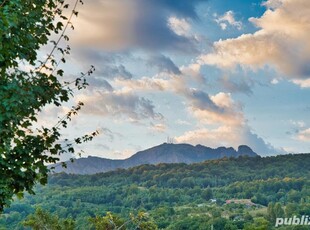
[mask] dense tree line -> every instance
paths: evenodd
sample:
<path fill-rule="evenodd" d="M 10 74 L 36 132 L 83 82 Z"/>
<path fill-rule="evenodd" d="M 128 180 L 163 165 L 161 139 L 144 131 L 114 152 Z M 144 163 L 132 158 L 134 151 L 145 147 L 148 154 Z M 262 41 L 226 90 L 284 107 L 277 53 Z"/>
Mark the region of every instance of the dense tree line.
<path fill-rule="evenodd" d="M 49 185 L 45 187 L 40 186 L 36 187 L 36 195 L 27 195 L 24 200 L 14 202 L 11 207 L 6 209 L 4 214 L 0 219 L 0 228 L 11 226 L 17 229 L 24 229 L 23 222 L 28 215 L 35 212 L 35 208 L 39 207 L 57 216 L 61 219 L 72 218 L 75 222 L 76 229 L 92 229 L 89 220 L 91 218 L 107 218 L 107 214 L 111 213 L 121 220 L 126 220 L 129 214 L 138 215 L 139 211 L 149 214 L 155 225 L 160 229 L 207 229 L 213 225 L 215 229 L 272 229 L 276 216 L 306 215 L 310 213 L 310 197 L 309 164 L 310 154 L 301 154 L 262 158 L 251 158 L 245 157 L 207 161 L 203 163 L 189 165 L 183 164 L 172 164 L 144 165 L 130 169 L 92 175 L 76 175 L 58 174 L 50 177 Z M 230 203 L 226 205 L 226 200 L 238 200 Z M 244 204 L 237 202 L 244 199 Z M 268 226 L 261 228 L 257 226 Z"/>
<path fill-rule="evenodd" d="M 77 187 L 90 186 L 109 186 L 138 184 L 146 187 L 157 186 L 155 187 L 179 188 L 199 186 L 203 188 L 225 186 L 234 182 L 240 181 L 265 180 L 271 178 L 300 178 L 309 176 L 310 172 L 310 154 L 301 154 L 299 155 L 282 155 L 274 157 L 265 157 L 267 158 L 258 157 L 254 158 L 246 157 L 233 158 L 207 161 L 203 163 L 192 164 L 188 165 L 184 164 L 170 164 L 148 165 L 143 165 L 126 170 L 122 169 L 110 172 L 91 175 L 72 175 L 62 174 L 54 175 L 49 181 L 50 184 L 55 184 L 63 186 Z"/>

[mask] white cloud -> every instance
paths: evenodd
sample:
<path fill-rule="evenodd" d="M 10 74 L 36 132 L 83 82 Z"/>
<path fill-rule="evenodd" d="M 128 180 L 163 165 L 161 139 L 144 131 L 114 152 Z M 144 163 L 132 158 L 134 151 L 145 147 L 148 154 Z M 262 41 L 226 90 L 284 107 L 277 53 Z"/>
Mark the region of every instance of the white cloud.
<path fill-rule="evenodd" d="M 136 151 L 132 149 L 125 149 L 123 150 L 114 150 L 114 152 L 110 154 L 111 159 L 126 159 L 130 157 L 135 153 L 136 153 Z"/>
<path fill-rule="evenodd" d="M 117 119 L 122 119 L 127 118 L 131 122 L 137 122 L 148 119 L 159 120 L 163 119 L 163 115 L 155 111 L 155 107 L 151 101 L 143 97 L 140 97 L 130 92 L 105 92 L 101 93 L 99 92 L 94 92 L 90 95 L 81 95 L 77 97 L 77 101 L 83 101 L 85 104 L 82 113 L 92 115 L 100 116 L 104 117 L 108 116 Z"/>
<path fill-rule="evenodd" d="M 70 108 L 66 106 L 58 107 L 52 106 L 54 105 L 50 105 L 46 107 L 43 110 L 38 113 L 38 117 L 37 118 L 38 122 L 36 122 L 35 127 L 36 128 L 41 128 L 41 126 L 47 127 L 50 128 L 55 125 L 56 125 L 59 120 L 67 114 L 70 110 Z M 73 121 L 72 119 L 71 124 L 73 124 L 75 123 L 75 119 L 73 117 Z"/>
<path fill-rule="evenodd" d="M 297 79 L 299 80 L 293 80 L 293 84 L 294 82 L 295 84 L 300 86 L 302 88 L 310 88 L 310 79 L 303 80 Z"/>
<path fill-rule="evenodd" d="M 174 139 L 179 143 L 190 143 L 194 145 L 201 144 L 215 148 L 221 146 L 231 147 L 237 148 L 239 145 L 246 144 L 252 148 L 255 152 L 262 155 L 279 154 L 286 152 L 280 149 L 276 149 L 268 143 L 266 143 L 263 139 L 259 137 L 250 130 L 248 126 L 244 125 L 245 126 L 221 126 L 217 128 L 209 129 L 211 128 L 202 128 L 187 132 L 180 136 Z"/>
<path fill-rule="evenodd" d="M 249 20 L 260 29 L 252 34 L 245 34 L 233 39 L 220 40 L 214 43 L 214 52 L 202 55 L 198 59 L 198 64 L 203 65 L 214 65 L 220 68 L 232 69 L 239 65 L 244 68 L 256 69 L 261 68 L 267 65 L 275 68 L 278 72 L 283 73 L 295 83 L 305 87 L 309 87 L 310 69 L 309 63 L 310 61 L 310 35 L 308 32 L 310 29 L 310 1 L 306 0 L 269 0 L 264 5 L 268 8 L 264 14 L 259 18 L 250 18 Z"/>
<path fill-rule="evenodd" d="M 210 129 L 204 128 L 186 132 L 182 135 L 174 139 L 179 143 L 190 143 L 194 145 L 201 144 L 203 144 L 210 147 L 217 147 L 220 145 L 237 147 L 238 143 L 240 143 L 239 137 L 238 135 L 234 135 L 235 130 L 232 129 L 232 127 L 222 126 L 221 127 L 214 129 Z"/>
<path fill-rule="evenodd" d="M 139 79 L 125 80 L 127 79 L 116 79 L 114 82 L 116 86 L 121 87 L 120 91 L 125 92 L 144 91 L 154 91 L 154 90 L 158 91 L 162 91 L 166 90 L 171 89 L 171 80 L 160 78 L 157 76 L 151 78 L 149 77 L 143 77 Z"/>
<path fill-rule="evenodd" d="M 166 126 L 165 124 L 153 124 L 151 128 L 152 131 L 156 132 L 161 133 L 165 132 L 167 127 Z"/>
<path fill-rule="evenodd" d="M 181 66 L 180 69 L 184 77 L 190 78 L 193 81 L 195 81 L 199 83 L 200 84 L 205 84 L 205 79 L 200 72 L 201 68 L 201 66 L 200 65 L 196 63 L 192 63 L 187 66 Z"/>
<path fill-rule="evenodd" d="M 300 121 L 290 120 L 290 123 L 295 126 L 299 128 L 303 128 L 307 125 L 306 124 L 304 121 Z"/>
<path fill-rule="evenodd" d="M 268 0 L 270 1 L 266 1 L 262 3 L 263 6 L 267 6 L 269 8 L 279 8 L 277 7 L 281 6 L 282 2 L 282 0 Z"/>
<path fill-rule="evenodd" d="M 185 76 L 176 76 L 172 75 L 167 79 L 160 78 L 161 74 L 156 76 L 151 78 L 145 77 L 135 80 L 134 79 L 126 80 L 117 79 L 115 82 L 118 87 L 123 87 L 118 91 L 121 93 L 128 93 L 140 91 L 169 91 L 186 98 L 187 100 L 187 105 L 191 114 L 201 123 L 206 124 L 219 124 L 240 125 L 245 121 L 242 112 L 242 106 L 234 102 L 231 96 L 231 94 L 222 92 L 211 96 L 202 90 L 188 88 Z"/>
<path fill-rule="evenodd" d="M 214 147 L 221 145 L 237 147 L 242 144 L 247 144 L 259 154 L 264 154 L 262 155 L 284 153 L 284 151 L 275 148 L 251 131 L 250 127 L 248 126 L 241 106 L 233 100 L 230 94 L 221 92 L 217 94 L 209 96 L 209 95 L 202 91 L 196 90 L 192 90 L 183 92 L 188 101 L 189 110 L 197 120 L 200 128 L 187 132 L 176 138 L 177 142 L 186 142 L 194 144 L 203 144 Z M 210 128 L 206 125 L 211 125 L 216 128 Z"/>
<path fill-rule="evenodd" d="M 191 125 L 191 123 L 187 121 L 181 119 L 177 119 L 175 122 L 176 124 L 181 125 L 188 125 L 186 126 Z"/>
<path fill-rule="evenodd" d="M 222 30 L 226 30 L 227 26 L 227 24 L 225 23 L 219 23 L 220 26 Z"/>
<path fill-rule="evenodd" d="M 216 19 L 215 20 L 220 26 L 222 30 L 226 30 L 227 26 L 229 25 L 235 27 L 239 30 L 243 29 L 242 28 L 242 22 L 235 19 L 235 16 L 233 11 L 228 11 L 223 15 L 218 17 L 215 14 Z"/>
<path fill-rule="evenodd" d="M 303 130 L 298 133 L 297 135 L 297 139 L 304 142 L 309 142 L 310 140 L 310 128 Z"/>
<path fill-rule="evenodd" d="M 180 76 L 172 75 L 163 75 L 159 74 L 152 77 L 144 77 L 140 79 L 132 79 L 126 80 L 118 78 L 115 82 L 118 87 L 122 87 L 119 92 L 137 92 L 157 91 L 169 91 L 185 98 L 185 103 L 189 112 L 195 119 L 190 123 L 181 120 L 175 122 L 180 125 L 199 125 L 199 129 L 188 131 L 176 138 L 177 142 L 186 142 L 194 144 L 203 144 L 215 147 L 219 145 L 223 145 L 236 147 L 241 144 L 247 144 L 254 149 L 257 153 L 268 154 L 283 153 L 269 144 L 252 132 L 248 126 L 244 116 L 242 106 L 238 103 L 234 101 L 230 93 L 220 92 L 214 95 L 210 95 L 204 91 L 197 89 L 189 88 L 187 80 L 189 77 L 183 72 L 190 72 L 189 68 L 196 73 L 199 68 L 198 64 L 193 66 L 180 68 L 182 73 Z M 162 125 L 153 125 L 152 129 L 163 132 L 164 128 Z M 197 78 L 195 78 L 198 83 L 199 81 Z"/>
<path fill-rule="evenodd" d="M 231 94 L 228 94 L 226 93 L 221 92 L 213 96 L 211 96 L 211 100 L 217 105 L 224 108 L 230 108 L 235 106 L 233 101 L 231 97 Z"/>
<path fill-rule="evenodd" d="M 275 63 L 282 66 L 282 64 L 284 69 L 289 67 L 285 67 L 286 63 L 290 60 L 286 60 L 284 64 L 280 61 L 284 62 L 281 51 L 282 47 L 274 41 L 279 38 L 274 39 L 277 35 L 268 36 L 270 34 L 266 34 L 261 31 L 259 31 L 254 34 L 244 34 L 239 37 L 234 39 L 220 40 L 214 43 L 214 52 L 206 55 L 201 55 L 198 60 L 199 64 L 203 64 L 214 65 L 220 68 L 224 68 L 229 69 L 233 68 L 239 65 L 246 68 L 247 67 L 254 69 L 261 68 L 265 65 L 269 63 Z"/>
<path fill-rule="evenodd" d="M 174 17 L 170 17 L 168 20 L 168 24 L 169 26 L 177 35 L 182 36 L 189 36 L 190 34 L 191 26 L 189 22 L 185 19 L 181 19 Z"/>
<path fill-rule="evenodd" d="M 271 84 L 275 85 L 279 83 L 279 80 L 277 78 L 273 78 L 275 79 L 272 79 Z"/>
<path fill-rule="evenodd" d="M 185 93 L 186 98 L 187 96 L 190 112 L 196 117 L 200 123 L 207 124 L 218 124 L 236 126 L 241 125 L 244 121 L 241 106 L 232 101 L 231 95 L 221 92 L 215 95 L 211 96 L 202 91 L 196 90 L 191 90 Z"/>

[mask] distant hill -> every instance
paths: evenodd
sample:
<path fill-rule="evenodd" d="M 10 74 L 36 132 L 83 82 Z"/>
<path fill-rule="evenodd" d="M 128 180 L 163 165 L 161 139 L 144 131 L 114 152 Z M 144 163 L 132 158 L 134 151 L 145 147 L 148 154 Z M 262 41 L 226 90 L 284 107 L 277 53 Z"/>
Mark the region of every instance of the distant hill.
<path fill-rule="evenodd" d="M 55 173 L 64 172 L 72 174 L 93 174 L 110 171 L 120 168 L 124 168 L 125 169 L 144 164 L 174 163 L 188 163 L 186 164 L 201 162 L 206 160 L 219 159 L 225 157 L 236 157 L 244 155 L 253 157 L 257 155 L 251 148 L 245 145 L 239 146 L 237 151 L 233 148 L 220 147 L 215 149 L 201 145 L 193 146 L 189 144 L 169 144 L 165 143 L 145 150 L 138 152 L 129 158 L 122 160 L 115 160 L 97 157 L 92 157 L 76 159 L 74 162 L 67 162 L 67 168 L 63 168 L 60 163 L 54 165 L 55 169 L 53 170 Z"/>

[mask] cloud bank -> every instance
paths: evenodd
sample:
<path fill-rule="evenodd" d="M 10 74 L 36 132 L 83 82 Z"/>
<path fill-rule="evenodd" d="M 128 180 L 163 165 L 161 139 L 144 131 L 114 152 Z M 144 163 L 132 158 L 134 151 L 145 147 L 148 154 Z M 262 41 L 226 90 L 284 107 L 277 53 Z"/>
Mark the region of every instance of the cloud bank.
<path fill-rule="evenodd" d="M 143 97 L 138 96 L 129 92 L 126 93 L 122 92 L 103 92 L 105 93 L 97 92 L 92 92 L 92 95 L 81 95 L 76 99 L 79 101 L 83 101 L 85 104 L 85 108 L 82 113 L 104 117 L 111 117 L 117 120 L 127 118 L 127 121 L 132 122 L 139 122 L 142 120 L 160 120 L 164 117 L 159 113 L 155 111 L 155 107 L 151 101 Z"/>
<path fill-rule="evenodd" d="M 140 48 L 153 51 L 156 50 L 172 50 L 180 52 L 195 52 L 194 40 L 188 37 L 185 33 L 189 29 L 189 25 L 185 19 L 179 20 L 178 17 L 190 19 L 194 20 L 198 19 L 195 8 L 199 3 L 206 2 L 206 0 L 193 0 L 189 1 L 185 0 L 115 0 L 91 0 L 81 10 L 80 15 L 79 32 L 77 37 L 74 41 L 81 45 L 85 45 L 103 48 L 103 49 L 116 51 L 134 48 Z"/>
<path fill-rule="evenodd" d="M 175 124 L 182 126 L 177 133 L 176 141 L 213 146 L 224 145 L 236 147 L 241 144 L 247 144 L 260 154 L 272 154 L 281 152 L 259 137 L 249 125 L 241 103 L 234 100 L 234 93 L 253 94 L 252 88 L 257 82 L 251 79 L 240 76 L 233 79 L 227 75 L 229 70 L 242 68 L 255 70 L 267 66 L 274 68 L 285 75 L 289 80 L 303 87 L 309 87 L 309 72 L 310 37 L 307 32 L 310 24 L 309 2 L 305 0 L 270 0 L 265 3 L 266 11 L 260 18 L 250 18 L 250 22 L 258 28 L 257 32 L 242 35 L 236 38 L 221 40 L 214 43 L 214 50 L 208 53 L 204 53 L 195 60 L 188 60 L 197 55 L 196 37 L 192 34 L 199 26 L 193 24 L 199 20 L 196 9 L 203 0 L 91 0 L 81 11 L 81 22 L 79 27 L 83 34 L 79 33 L 75 40 L 78 45 L 94 48 L 88 53 L 83 50 L 83 55 L 93 62 L 98 70 L 95 77 L 90 79 L 90 92 L 79 99 L 86 103 L 84 114 L 106 117 L 112 120 L 139 123 L 143 123 L 146 130 L 161 134 L 170 132 L 175 127 L 168 125 L 162 114 L 167 114 L 161 100 L 181 100 L 182 116 L 186 113 L 187 117 L 176 117 Z M 242 22 L 237 20 L 234 12 L 225 10 L 226 14 L 214 16 L 216 21 L 223 30 L 232 27 L 241 30 L 243 26 Z M 210 66 L 214 66 L 225 70 L 225 76 L 218 76 Z M 205 75 L 203 65 L 207 65 L 215 79 Z M 208 82 L 216 84 L 208 88 Z M 300 133 L 303 139 L 307 133 Z M 279 81 L 275 77 L 274 84 Z M 152 101 L 147 99 L 151 95 Z M 172 110 L 178 108 L 171 106 Z"/>
<path fill-rule="evenodd" d="M 282 149 L 276 149 L 253 132 L 247 123 L 241 104 L 234 101 L 231 94 L 222 92 L 212 95 L 201 89 L 189 88 L 187 80 L 190 79 L 183 71 L 180 75 L 175 75 L 171 73 L 169 78 L 160 74 L 155 76 L 138 79 L 122 80 L 120 78 L 117 82 L 118 87 L 121 87 L 120 91 L 125 92 L 149 92 L 162 91 L 175 93 L 174 95 L 185 99 L 184 104 L 187 109 L 188 114 L 192 117 L 192 121 L 190 125 L 196 125 L 196 129 L 190 130 L 179 136 L 175 137 L 177 143 L 203 144 L 207 146 L 216 147 L 221 145 L 237 147 L 241 144 L 247 144 L 253 148 L 258 153 L 264 155 L 279 153 L 283 153 Z M 158 127 L 153 127 L 154 131 L 162 126 Z M 184 124 L 177 124 L 188 126 L 188 123 Z"/>
<path fill-rule="evenodd" d="M 308 31 L 310 30 L 310 1 L 306 0 L 267 0 L 264 4 L 267 8 L 266 12 L 259 18 L 252 18 L 248 19 L 260 30 L 252 34 L 244 34 L 236 38 L 221 40 L 214 43 L 214 51 L 200 56 L 198 62 L 202 65 L 213 65 L 223 69 L 231 69 L 240 66 L 243 68 L 257 69 L 266 66 L 270 66 L 276 69 L 279 73 L 283 73 L 287 78 L 295 83 L 305 87 L 309 87 L 310 69 L 310 35 Z"/>

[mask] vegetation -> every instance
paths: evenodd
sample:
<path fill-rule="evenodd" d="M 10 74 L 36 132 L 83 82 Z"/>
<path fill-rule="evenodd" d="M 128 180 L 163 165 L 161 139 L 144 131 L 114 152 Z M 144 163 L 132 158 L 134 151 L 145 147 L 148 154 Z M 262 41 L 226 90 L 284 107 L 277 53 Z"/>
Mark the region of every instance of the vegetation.
<path fill-rule="evenodd" d="M 261 158 L 261 157 L 252 158 L 248 157 L 214 160 L 191 165 L 177 164 L 144 165 L 126 170 L 122 170 L 92 175 L 75 175 L 59 174 L 51 176 L 48 185 L 44 187 L 40 186 L 36 187 L 36 196 L 26 195 L 25 199 L 15 201 L 4 213 L 0 219 L 0 229 L 25 229 L 23 224 L 25 219 L 39 207 L 57 216 L 59 222 L 74 219 L 75 229 L 101 229 L 94 224 L 100 222 L 99 226 L 113 222 L 121 229 L 133 229 L 141 213 L 147 217 L 144 221 L 146 229 L 211 229 L 212 224 L 214 229 L 273 229 L 275 225 L 275 218 L 306 215 L 310 213 L 310 154 L 301 154 Z M 307 226 L 299 226 L 298 229 L 307 229 Z M 276 229 L 290 229 L 282 226 Z"/>
<path fill-rule="evenodd" d="M 39 127 L 38 115 L 46 105 L 53 105 L 57 107 L 68 101 L 73 94 L 73 88 L 83 89 L 87 84 L 84 80 L 87 75 L 92 73 L 93 69 L 73 82 L 64 82 L 64 71 L 59 68 L 61 62 L 65 62 L 65 58 L 70 52 L 70 47 L 59 44 L 62 39 L 68 42 L 69 38 L 66 33 L 67 28 L 73 27 L 71 21 L 72 16 L 77 15 L 76 6 L 81 1 L 77 0 L 72 7 L 71 15 L 67 18 L 63 12 L 70 6 L 63 0 L 34 1 L 30 0 L 1 0 L 0 5 L 0 169 L 0 213 L 4 206 L 9 204 L 13 195 L 22 196 L 24 191 L 31 193 L 36 182 L 43 184 L 47 182 L 48 169 L 46 163 L 54 163 L 58 160 L 58 155 L 67 152 L 74 152 L 72 142 L 65 142 L 64 146 L 60 144 L 60 129 L 66 127 L 68 121 L 82 106 L 81 102 L 76 106 L 52 127 Z M 52 43 L 51 52 L 42 61 L 38 56 L 38 50 L 50 42 Z M 96 133 L 79 138 L 76 138 L 73 143 L 80 143 L 91 139 Z M 53 34 L 60 38 L 55 41 L 50 41 L 49 37 Z"/>
<path fill-rule="evenodd" d="M 75 224 L 73 220 L 71 219 L 60 220 L 57 215 L 52 215 L 46 211 L 43 210 L 39 208 L 34 212 L 36 213 L 29 215 L 25 221 L 24 220 L 23 224 L 25 227 L 29 227 L 35 230 L 49 229 L 54 230 L 72 230 L 75 228 Z"/>
<path fill-rule="evenodd" d="M 144 165 L 127 170 L 122 170 L 101 174 L 80 176 L 76 175 L 59 174 L 50 176 L 48 186 L 44 187 L 35 183 L 46 184 L 49 171 L 46 165 L 57 161 L 59 153 L 74 152 L 72 141 L 63 145 L 59 144 L 61 128 L 66 128 L 68 120 L 80 110 L 83 103 L 79 103 L 52 127 L 38 127 L 38 115 L 47 105 L 61 106 L 73 96 L 73 88 L 83 89 L 87 84 L 84 78 L 92 73 L 93 68 L 74 81 L 68 83 L 64 79 L 64 71 L 58 67 L 66 61 L 65 57 L 70 53 L 70 46 L 61 46 L 61 40 L 68 41 L 67 28 L 73 28 L 71 18 L 78 15 L 76 7 L 80 0 L 75 0 L 68 18 L 63 12 L 70 6 L 63 0 L 34 1 L 30 0 L 1 0 L 0 5 L 0 168 L 0 212 L 4 211 L 0 218 L 0 229 L 139 229 L 143 230 L 164 229 L 211 229 L 233 230 L 238 229 L 273 229 L 276 218 L 309 215 L 310 211 L 310 154 L 292 155 L 262 158 L 258 157 L 254 158 L 245 157 L 216 160 L 191 165 L 175 164 Z M 38 56 L 39 50 L 50 42 L 52 46 L 46 59 L 41 60 Z M 98 133 L 76 138 L 73 142 L 77 144 L 91 139 Z M 49 41 L 51 34 L 58 35 L 58 40 Z M 18 200 L 26 190 L 28 192 L 23 200 Z M 298 229 L 308 229 L 307 226 L 299 226 Z M 8 207 L 15 194 L 15 201 Z M 278 229 L 289 229 L 284 226 Z"/>

